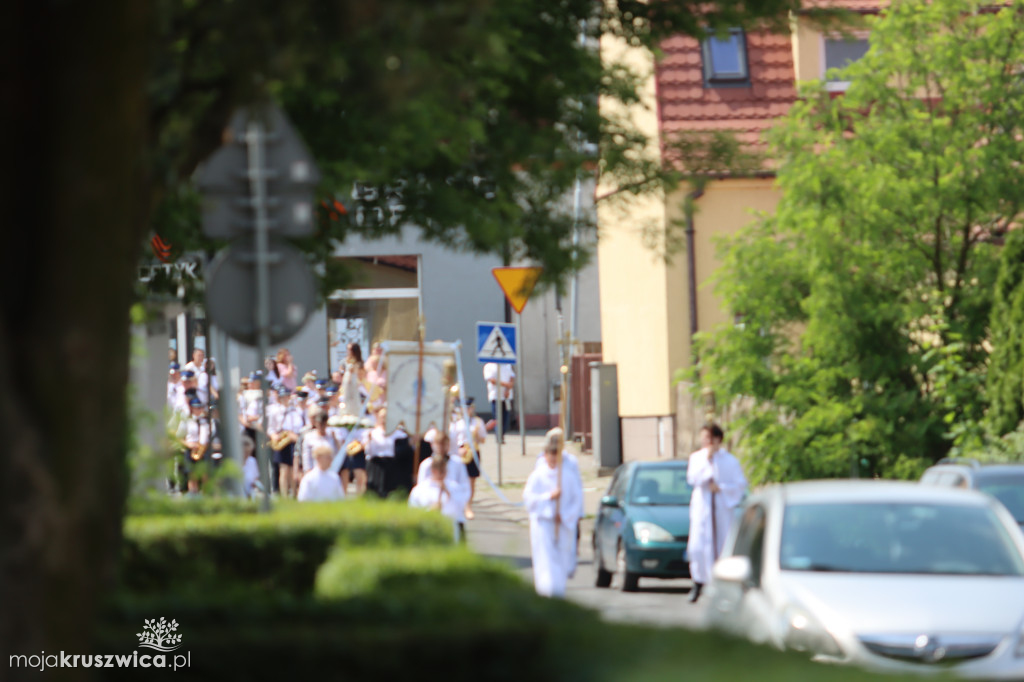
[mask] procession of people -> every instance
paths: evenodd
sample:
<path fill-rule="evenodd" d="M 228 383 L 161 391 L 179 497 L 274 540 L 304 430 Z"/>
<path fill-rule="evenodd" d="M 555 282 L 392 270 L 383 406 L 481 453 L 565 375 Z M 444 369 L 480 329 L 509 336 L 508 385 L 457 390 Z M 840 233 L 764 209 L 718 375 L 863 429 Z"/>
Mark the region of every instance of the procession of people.
<path fill-rule="evenodd" d="M 453 398 L 446 414 L 446 429 L 432 425 L 418 440 L 403 427 L 387 433 L 387 365 L 378 344 L 364 364 L 359 344 L 349 344 L 347 358 L 327 379 L 310 372 L 300 375 L 287 348 L 267 359 L 263 369 L 242 377 L 237 395 L 238 435 L 241 439 L 243 488 L 247 497 L 260 493 L 262 484 L 256 450 L 264 419 L 263 401 L 266 394 L 266 439 L 272 454 L 269 480 L 272 494 L 307 501 L 336 500 L 368 494 L 384 497 L 397 493 L 412 506 L 437 510 L 452 521 L 454 538 L 465 541 L 466 524 L 475 517 L 472 506 L 480 470 L 480 451 L 492 427 L 499 442 L 505 431 L 515 377 L 509 366 L 488 364 L 483 370 L 494 418 L 488 425 L 477 415 L 474 398 Z M 577 458 L 566 449 L 564 432 L 559 427 L 548 431 L 523 491 L 523 505 L 528 515 L 534 586 L 540 595 L 562 597 L 577 566 L 581 520 L 584 515 L 582 478 Z M 172 490 L 188 495 L 198 495 L 221 458 L 219 403 L 226 399 L 212 359 L 198 348 L 183 369 L 174 361 L 169 368 L 167 398 L 174 438 L 181 446 L 171 483 Z M 688 481 L 693 490 L 690 508 L 691 523 L 687 555 L 694 584 L 690 601 L 699 600 L 747 485 L 740 463 L 722 447 L 724 433 L 712 423 L 700 431 L 702 448 L 689 456 Z"/>
<path fill-rule="evenodd" d="M 431 427 L 418 442 L 402 427 L 388 434 L 386 426 L 387 398 L 387 367 L 380 344 L 375 345 L 365 363 L 359 343 L 350 343 L 345 359 L 329 378 L 319 377 L 315 371 L 300 374 L 287 348 L 266 359 L 263 368 L 242 377 L 237 395 L 238 433 L 242 440 L 244 493 L 252 497 L 262 486 L 256 450 L 264 419 L 263 401 L 266 394 L 266 439 L 271 451 L 269 479 L 272 494 L 309 501 L 373 494 L 385 498 L 399 491 L 408 496 L 417 484 L 430 485 L 440 467 L 434 453 L 452 458 L 452 465 L 444 464 L 444 474 L 454 482 L 444 487 L 444 509 L 450 509 L 453 520 L 463 532 L 466 521 L 474 517 L 471 504 L 479 471 L 479 451 L 487 436 L 487 427 L 475 413 L 474 399 L 452 401 L 447 433 Z M 219 411 L 221 386 L 214 372 L 214 361 L 198 348 L 184 369 L 172 360 L 169 370 L 167 392 L 171 438 L 181 446 L 169 484 L 171 491 L 192 495 L 199 494 L 209 475 L 223 460 Z M 421 465 L 413 471 L 418 446 Z M 337 487 L 326 481 L 332 476 L 339 479 Z M 453 492 L 459 504 L 455 506 L 448 499 Z"/>

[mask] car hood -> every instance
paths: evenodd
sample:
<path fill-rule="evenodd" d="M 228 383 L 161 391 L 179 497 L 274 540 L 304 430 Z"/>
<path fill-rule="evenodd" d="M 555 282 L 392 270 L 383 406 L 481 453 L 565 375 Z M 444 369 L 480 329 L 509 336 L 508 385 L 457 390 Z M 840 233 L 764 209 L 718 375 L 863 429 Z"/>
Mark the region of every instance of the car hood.
<path fill-rule="evenodd" d="M 628 515 L 631 522 L 645 521 L 653 523 L 665 529 L 675 537 L 687 536 L 689 531 L 689 507 L 685 505 L 632 505 L 628 506 Z"/>
<path fill-rule="evenodd" d="M 949 576 L 824 573 L 782 571 L 780 582 L 789 599 L 803 606 L 827 628 L 834 631 L 847 631 L 858 635 L 888 633 L 937 634 L 945 632 L 968 633 L 1003 633 L 1016 631 L 1024 617 L 1024 577 L 996 576 Z"/>

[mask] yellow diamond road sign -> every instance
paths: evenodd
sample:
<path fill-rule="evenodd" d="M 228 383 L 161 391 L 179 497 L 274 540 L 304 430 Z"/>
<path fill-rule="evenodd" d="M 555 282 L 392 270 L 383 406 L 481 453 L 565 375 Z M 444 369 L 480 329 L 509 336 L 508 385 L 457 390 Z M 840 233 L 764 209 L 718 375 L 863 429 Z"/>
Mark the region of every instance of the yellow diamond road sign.
<path fill-rule="evenodd" d="M 511 306 L 517 313 L 521 313 L 527 302 L 531 293 L 537 282 L 542 271 L 541 267 L 500 267 L 491 269 L 493 274 Z"/>

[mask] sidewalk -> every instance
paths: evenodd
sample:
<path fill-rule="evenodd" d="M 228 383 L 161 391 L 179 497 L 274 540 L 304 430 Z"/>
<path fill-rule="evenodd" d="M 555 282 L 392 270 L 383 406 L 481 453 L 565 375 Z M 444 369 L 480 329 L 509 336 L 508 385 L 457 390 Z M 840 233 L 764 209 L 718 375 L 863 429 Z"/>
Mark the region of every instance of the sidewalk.
<path fill-rule="evenodd" d="M 528 516 L 520 506 L 514 506 L 522 501 L 522 491 L 527 479 L 536 465 L 537 456 L 542 453 L 545 431 L 527 431 L 525 437 L 525 457 L 522 453 L 524 442 L 517 432 L 506 434 L 505 444 L 501 446 L 501 482 L 500 491 L 513 505 L 505 504 L 482 476 L 478 479 L 474 504 L 480 503 L 489 507 L 499 507 L 512 519 L 525 523 Z M 598 476 L 598 466 L 593 454 L 581 454 L 581 444 L 570 441 L 566 448 L 577 456 L 583 482 L 585 516 L 594 516 L 600 499 L 608 488 L 611 476 Z M 497 487 L 499 481 L 498 470 L 498 446 L 492 432 L 481 449 L 481 459 L 484 472 Z"/>

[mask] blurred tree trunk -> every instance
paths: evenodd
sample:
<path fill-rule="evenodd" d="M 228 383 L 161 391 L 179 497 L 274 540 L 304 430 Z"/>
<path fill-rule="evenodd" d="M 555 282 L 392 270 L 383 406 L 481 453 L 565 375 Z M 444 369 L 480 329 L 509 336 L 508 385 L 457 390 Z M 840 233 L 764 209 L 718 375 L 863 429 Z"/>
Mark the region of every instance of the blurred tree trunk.
<path fill-rule="evenodd" d="M 0 251 L 0 277 L 4 292 L 0 310 L 0 475 L 0 640 L 5 668 L 10 654 L 87 653 L 100 594 L 113 577 L 125 493 L 126 391 L 129 350 L 128 316 L 140 246 L 145 232 L 149 197 L 143 152 L 146 116 L 144 95 L 149 3 L 125 0 L 78 4 L 51 0 L 13 0 L 2 11 L 0 46 L 4 56 L 5 116 L 2 155 L 6 168 L 1 189 L 5 240 Z M 82 676 L 73 670 L 50 671 L 50 675 Z"/>

